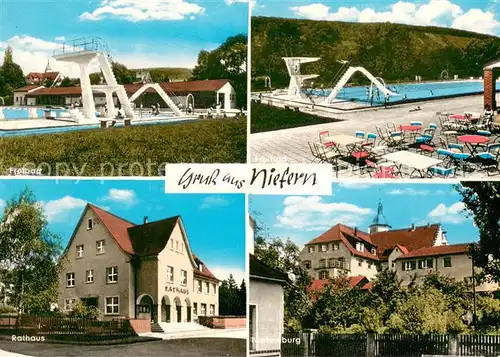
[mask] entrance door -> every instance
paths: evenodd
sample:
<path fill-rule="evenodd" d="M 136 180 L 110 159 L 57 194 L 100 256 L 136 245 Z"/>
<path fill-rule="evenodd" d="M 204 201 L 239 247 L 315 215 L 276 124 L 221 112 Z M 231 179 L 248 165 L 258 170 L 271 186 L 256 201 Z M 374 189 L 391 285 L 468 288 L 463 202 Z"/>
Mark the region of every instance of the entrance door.
<path fill-rule="evenodd" d="M 171 305 L 164 305 L 166 319 L 164 320 L 168 323 L 172 322 L 171 321 Z"/>
<path fill-rule="evenodd" d="M 158 322 L 157 310 L 157 305 L 152 305 L 151 312 L 151 321 L 154 322 Z"/>
<path fill-rule="evenodd" d="M 189 305 L 187 308 L 187 322 L 191 322 L 191 308 Z"/>
<path fill-rule="evenodd" d="M 182 307 L 179 305 L 176 306 L 177 316 L 177 322 L 182 322 Z"/>

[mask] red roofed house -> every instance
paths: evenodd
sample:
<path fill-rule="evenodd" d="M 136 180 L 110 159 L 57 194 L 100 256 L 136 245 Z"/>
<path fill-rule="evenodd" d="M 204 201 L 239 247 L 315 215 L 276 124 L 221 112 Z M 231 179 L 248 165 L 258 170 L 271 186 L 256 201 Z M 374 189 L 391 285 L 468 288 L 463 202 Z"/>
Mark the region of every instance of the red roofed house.
<path fill-rule="evenodd" d="M 219 103 L 222 110 L 231 110 L 236 108 L 236 93 L 230 82 L 226 79 L 219 79 L 217 80 L 207 80 L 176 82 L 170 82 L 160 83 L 161 87 L 171 98 L 176 103 L 180 103 L 185 109 L 188 102 L 192 104 L 194 98 L 194 109 L 206 108 Z M 53 87 L 49 88 L 41 87 L 28 92 L 24 90 L 27 87 L 15 90 L 26 97 L 24 105 L 55 105 L 64 106 L 81 102 L 81 88 L 74 86 L 72 87 Z M 167 106 L 163 100 L 153 88 L 148 88 L 145 92 L 138 97 L 134 102 L 137 108 L 142 104 L 144 108 L 149 108 L 151 105 L 159 103 L 163 108 Z M 124 84 L 127 95 L 130 97 L 141 88 L 144 84 Z M 102 106 L 106 104 L 106 98 L 104 94 L 99 92 L 94 92 L 94 98 L 96 106 Z M 118 100 L 115 95 L 114 100 L 117 106 Z"/>
<path fill-rule="evenodd" d="M 414 275 L 421 278 L 431 271 L 435 271 L 458 280 L 469 279 L 472 274 L 472 261 L 467 255 L 467 244 L 448 245 L 445 233 L 439 224 L 427 225 L 418 227 L 412 226 L 405 229 L 392 230 L 383 213 L 383 206 L 379 202 L 378 211 L 368 233 L 340 224 L 334 226 L 316 238 L 305 244 L 299 258 L 302 265 L 308 272 L 313 279 L 320 281 L 333 278 L 362 276 L 372 281 L 380 267 L 388 267 L 396 271 L 399 278 L 403 280 L 403 284 L 408 284 Z M 487 285 L 484 289 L 496 289 L 496 285 Z"/>
<path fill-rule="evenodd" d="M 81 300 L 85 305 L 98 307 L 105 319 L 121 317 L 151 321 L 153 330 L 159 332 L 165 329 L 167 323 L 192 322 L 198 316 L 216 316 L 218 312 L 218 280 L 199 258 L 193 254 L 180 215 L 149 223 L 146 216 L 142 225 L 137 225 L 91 204 L 87 204 L 76 227 L 63 255 L 63 269 L 60 276 L 59 293 L 59 307 L 66 311 L 71 310 L 77 300 Z"/>

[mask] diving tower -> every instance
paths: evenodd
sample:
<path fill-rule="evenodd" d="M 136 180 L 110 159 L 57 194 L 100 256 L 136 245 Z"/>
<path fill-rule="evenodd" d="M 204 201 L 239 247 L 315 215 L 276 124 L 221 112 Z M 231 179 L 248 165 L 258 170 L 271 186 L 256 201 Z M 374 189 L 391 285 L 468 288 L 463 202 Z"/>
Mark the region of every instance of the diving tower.
<path fill-rule="evenodd" d="M 316 62 L 321 58 L 313 57 L 283 57 L 287 67 L 288 72 L 290 76 L 290 81 L 288 89 L 288 97 L 300 97 L 302 93 L 302 87 L 305 80 L 316 78 L 319 76 L 314 74 L 305 75 L 301 74 L 300 65 L 304 63 Z"/>
<path fill-rule="evenodd" d="M 329 104 L 329 103 L 333 102 L 336 97 L 347 83 L 352 76 L 357 72 L 359 72 L 366 76 L 371 81 L 372 85 L 376 86 L 380 92 L 384 94 L 385 97 L 386 95 L 393 96 L 399 96 L 399 94 L 392 91 L 387 88 L 385 84 L 382 80 L 374 76 L 367 70 L 363 67 L 349 67 L 342 77 L 339 80 L 328 96 L 324 101 Z"/>
<path fill-rule="evenodd" d="M 107 117 L 114 119 L 116 115 L 116 110 L 113 99 L 113 95 L 115 92 L 123 109 L 125 118 L 132 119 L 135 117 L 131 103 L 127 96 L 125 89 L 123 85 L 119 85 L 113 72 L 110 60 L 109 50 L 105 42 L 100 37 L 86 37 L 62 43 L 62 47 L 54 51 L 53 58 L 58 61 L 74 63 L 78 65 L 80 70 L 80 83 L 82 95 L 82 107 L 84 118 L 97 121 L 93 91 L 105 93 L 108 112 Z M 89 72 L 90 63 L 96 60 L 103 74 L 106 85 L 93 86 L 90 81 Z"/>
<path fill-rule="evenodd" d="M 165 102 L 169 108 L 173 111 L 174 114 L 179 116 L 183 114 L 181 110 L 167 94 L 160 85 L 161 84 L 155 83 L 146 83 L 129 98 L 129 101 L 132 102 L 135 100 L 143 93 L 148 89 L 151 88 L 155 90 Z"/>

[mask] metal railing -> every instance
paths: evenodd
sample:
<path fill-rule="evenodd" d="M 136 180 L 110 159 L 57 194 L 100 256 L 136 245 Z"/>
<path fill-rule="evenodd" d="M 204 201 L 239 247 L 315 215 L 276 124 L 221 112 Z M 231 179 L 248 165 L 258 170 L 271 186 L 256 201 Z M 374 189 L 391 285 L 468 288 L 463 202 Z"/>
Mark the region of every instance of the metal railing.
<path fill-rule="evenodd" d="M 102 38 L 98 37 L 84 37 L 75 39 L 62 43 L 60 48 L 54 50 L 53 53 L 54 56 L 58 55 L 81 52 L 94 51 L 102 52 L 109 56 L 109 49 L 106 42 Z"/>

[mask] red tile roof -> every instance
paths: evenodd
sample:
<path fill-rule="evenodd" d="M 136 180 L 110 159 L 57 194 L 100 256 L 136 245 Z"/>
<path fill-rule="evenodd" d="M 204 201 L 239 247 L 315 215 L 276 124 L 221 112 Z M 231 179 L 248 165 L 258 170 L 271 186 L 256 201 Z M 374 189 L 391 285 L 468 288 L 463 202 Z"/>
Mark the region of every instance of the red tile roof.
<path fill-rule="evenodd" d="M 199 267 L 200 264 L 202 264 L 202 271 L 201 271 L 197 268 L 195 268 L 193 272 L 194 272 L 195 275 L 202 276 L 210 279 L 217 280 L 218 280 L 208 268 L 197 256 L 193 254 L 193 258 L 194 258 L 196 263 Z"/>
<path fill-rule="evenodd" d="M 134 224 L 89 203 L 89 206 L 95 214 L 104 225 L 111 235 L 115 240 L 123 251 L 129 254 L 134 254 L 132 243 L 129 237 L 127 229 L 134 226 Z"/>
<path fill-rule="evenodd" d="M 422 248 L 400 256 L 396 259 L 405 259 L 421 257 L 436 256 L 446 255 L 461 254 L 466 254 L 468 251 L 469 244 L 456 244 L 454 245 L 446 245 Z"/>
<path fill-rule="evenodd" d="M 409 228 L 396 230 L 392 230 L 385 232 L 378 232 L 370 235 L 373 243 L 377 246 L 377 252 L 381 259 L 386 259 L 395 246 L 403 246 L 409 252 L 426 247 L 432 247 L 439 229 L 439 225 L 435 224 L 435 225 L 415 227 L 414 229 Z"/>
<path fill-rule="evenodd" d="M 326 243 L 338 241 L 342 241 L 353 255 L 374 260 L 387 260 L 389 255 L 396 246 L 405 254 L 421 248 L 432 247 L 439 229 L 439 225 L 434 225 L 403 229 L 380 232 L 370 234 L 341 224 L 337 224 L 321 235 L 307 243 L 306 246 L 316 244 Z M 368 243 L 377 247 L 377 256 L 372 255 L 369 251 L 360 252 L 356 250 L 348 240 L 349 236 L 353 238 L 357 241 Z"/>
<path fill-rule="evenodd" d="M 348 237 L 352 237 L 361 242 L 366 242 L 372 244 L 370 237 L 370 235 L 364 232 L 357 230 L 351 228 L 342 224 L 337 224 L 323 234 L 307 243 L 306 242 L 306 246 L 308 245 L 326 243 L 338 241 L 342 241 L 348 249 L 353 255 L 370 259 L 374 260 L 378 260 L 378 257 L 365 250 L 364 252 L 357 251 L 350 243 L 348 240 Z"/>
<path fill-rule="evenodd" d="M 189 81 L 169 82 L 165 82 L 159 84 L 167 93 L 172 92 L 212 92 L 220 90 L 230 80 L 224 79 L 217 79 L 215 80 L 203 80 Z M 130 84 L 124 85 L 126 92 L 130 94 L 133 94 L 143 86 L 143 84 L 140 83 L 136 84 Z M 150 88 L 145 91 L 148 92 L 155 92 L 154 88 Z"/>
<path fill-rule="evenodd" d="M 315 281 L 314 279 L 308 289 L 309 292 L 315 292 L 320 291 L 333 280 L 330 279 L 316 279 Z M 364 276 L 352 276 L 347 278 L 349 285 L 350 288 L 353 288 L 357 286 L 363 286 L 367 284 L 368 283 L 368 279 Z"/>
<path fill-rule="evenodd" d="M 69 86 L 71 87 L 58 87 L 46 88 L 44 87 L 34 91 L 30 93 L 28 93 L 28 96 L 34 96 L 53 95 L 57 96 L 58 95 L 81 95 L 81 87 Z"/>
<path fill-rule="evenodd" d="M 55 80 L 59 74 L 59 72 L 42 72 L 44 73 L 38 72 L 31 72 L 24 78 L 31 79 L 38 79 L 43 80 L 48 79 Z"/>
<path fill-rule="evenodd" d="M 27 92 L 34 89 L 39 88 L 42 86 L 40 85 L 27 85 L 29 86 L 25 86 L 18 89 L 14 90 L 14 92 Z"/>
<path fill-rule="evenodd" d="M 366 284 L 362 286 L 361 290 L 371 290 L 373 288 L 374 284 L 373 282 L 370 282 L 366 283 Z"/>

